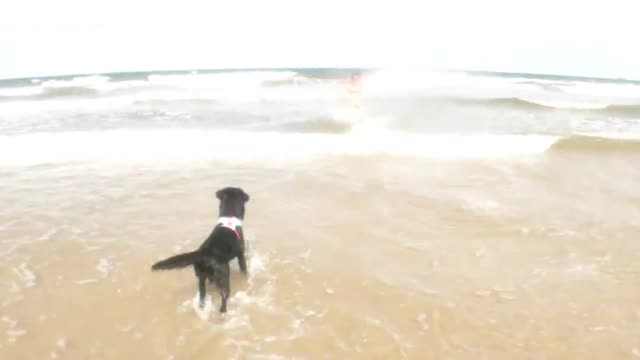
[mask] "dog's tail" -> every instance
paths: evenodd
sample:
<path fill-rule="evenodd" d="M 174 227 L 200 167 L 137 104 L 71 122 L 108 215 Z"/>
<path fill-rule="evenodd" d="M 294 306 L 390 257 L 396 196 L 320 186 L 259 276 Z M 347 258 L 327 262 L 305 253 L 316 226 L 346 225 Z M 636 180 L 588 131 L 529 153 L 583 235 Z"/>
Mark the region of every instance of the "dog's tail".
<path fill-rule="evenodd" d="M 202 257 L 198 251 L 195 251 L 174 256 L 156 263 L 151 267 L 152 271 L 163 270 L 169 270 L 173 269 L 182 268 L 193 264 Z"/>

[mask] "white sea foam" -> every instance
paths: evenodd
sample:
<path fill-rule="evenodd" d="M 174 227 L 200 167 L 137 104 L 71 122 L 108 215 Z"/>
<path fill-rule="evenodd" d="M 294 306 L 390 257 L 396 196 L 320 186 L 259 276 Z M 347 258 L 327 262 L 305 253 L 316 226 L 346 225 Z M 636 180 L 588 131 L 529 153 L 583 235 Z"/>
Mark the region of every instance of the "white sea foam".
<path fill-rule="evenodd" d="M 184 312 L 186 309 L 191 308 L 201 320 L 206 320 L 212 316 L 213 310 L 213 304 L 211 296 L 209 295 L 206 296 L 205 299 L 204 307 L 200 307 L 199 296 L 197 292 L 192 299 L 185 301 L 182 305 L 180 309 L 181 312 Z"/>
<path fill-rule="evenodd" d="M 17 329 L 15 330 L 9 330 L 7 331 L 7 335 L 11 337 L 18 337 L 27 334 L 27 331 L 23 329 Z"/>
<path fill-rule="evenodd" d="M 82 279 L 84 280 L 80 280 L 74 281 L 75 284 L 80 285 L 85 285 L 98 282 L 98 279 Z"/>
<path fill-rule="evenodd" d="M 113 264 L 107 259 L 103 258 L 101 259 L 100 259 L 96 267 L 96 269 L 102 273 L 106 276 L 107 275 L 112 271 L 114 267 Z"/>
<path fill-rule="evenodd" d="M 155 85 L 169 85 L 192 89 L 213 89 L 217 88 L 231 90 L 239 88 L 246 89 L 250 87 L 262 87 L 266 82 L 273 81 L 280 81 L 292 78 L 297 73 L 288 71 L 239 71 L 237 72 L 209 73 L 201 74 L 156 75 L 151 75 L 147 78 L 149 83 Z"/>
<path fill-rule="evenodd" d="M 38 95 L 43 93 L 41 86 L 24 86 L 22 87 L 0 88 L 0 97 L 18 97 L 33 96 Z"/>
<path fill-rule="evenodd" d="M 344 134 L 290 134 L 271 132 L 243 132 L 174 130 L 123 130 L 53 133 L 39 133 L 11 136 L 0 136 L 0 165 L 26 165 L 75 162 L 98 162 L 118 164 L 155 164 L 194 163 L 213 160 L 224 161 L 306 160 L 329 155 L 346 155 L 355 156 L 384 155 L 447 159 L 510 158 L 544 153 L 558 138 L 554 136 L 536 135 L 505 135 L 479 134 L 473 135 L 396 133 L 387 131 L 369 131 Z"/>
<path fill-rule="evenodd" d="M 29 268 L 27 264 L 23 263 L 21 265 L 15 268 L 14 267 L 14 271 L 18 276 L 22 282 L 23 286 L 26 287 L 31 287 L 35 285 L 36 276 L 35 275 L 31 269 Z"/>

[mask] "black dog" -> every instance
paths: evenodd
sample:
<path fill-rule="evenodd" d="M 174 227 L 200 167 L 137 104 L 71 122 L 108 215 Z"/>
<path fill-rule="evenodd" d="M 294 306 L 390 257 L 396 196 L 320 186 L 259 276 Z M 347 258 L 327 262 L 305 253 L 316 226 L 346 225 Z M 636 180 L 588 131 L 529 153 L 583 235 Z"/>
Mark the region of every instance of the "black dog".
<path fill-rule="evenodd" d="M 230 294 L 230 269 L 229 262 L 237 256 L 240 269 L 245 275 L 247 274 L 244 238 L 242 230 L 242 223 L 245 213 L 245 203 L 249 201 L 249 195 L 239 188 L 229 187 L 217 191 L 216 195 L 220 202 L 218 223 L 210 234 L 197 251 L 181 254 L 158 262 L 152 266 L 152 270 L 166 270 L 180 268 L 193 265 L 199 281 L 199 291 L 200 307 L 204 306 L 205 291 L 207 278 L 211 282 L 215 282 L 220 292 L 222 300 L 220 312 L 224 313 L 227 309 L 227 301 Z"/>

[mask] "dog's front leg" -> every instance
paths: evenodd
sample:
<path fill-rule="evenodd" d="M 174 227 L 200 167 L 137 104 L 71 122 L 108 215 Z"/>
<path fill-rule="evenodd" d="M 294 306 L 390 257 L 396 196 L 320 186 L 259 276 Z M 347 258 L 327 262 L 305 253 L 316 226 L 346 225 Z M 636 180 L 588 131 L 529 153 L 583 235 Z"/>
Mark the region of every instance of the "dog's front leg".
<path fill-rule="evenodd" d="M 245 242 L 244 235 L 242 229 L 242 227 L 238 227 L 238 232 L 239 236 L 238 243 L 238 263 L 240 270 L 243 274 L 247 275 L 247 267 L 245 253 Z"/>
<path fill-rule="evenodd" d="M 243 274 L 247 275 L 247 268 L 246 259 L 244 253 L 242 253 L 238 255 L 238 262 L 240 270 Z"/>

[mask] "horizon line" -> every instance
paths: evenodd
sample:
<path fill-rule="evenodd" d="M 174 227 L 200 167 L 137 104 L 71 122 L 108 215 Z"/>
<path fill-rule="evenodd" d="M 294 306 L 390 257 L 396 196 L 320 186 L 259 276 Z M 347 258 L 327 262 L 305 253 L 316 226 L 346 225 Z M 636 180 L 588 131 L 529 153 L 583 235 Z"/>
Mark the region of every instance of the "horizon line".
<path fill-rule="evenodd" d="M 208 68 L 137 70 L 113 71 L 104 71 L 77 73 L 56 74 L 52 75 L 10 77 L 6 78 L 0 77 L 0 82 L 23 81 L 37 79 L 50 79 L 72 77 L 105 76 L 121 75 L 126 74 L 165 73 L 222 72 L 263 71 L 294 71 L 327 70 L 350 71 L 378 71 L 388 69 L 395 69 L 400 67 L 306 67 L 232 67 Z M 440 72 L 457 72 L 481 75 L 488 75 L 534 77 L 552 77 L 585 80 L 595 80 L 615 82 L 640 83 L 640 79 L 634 79 L 623 77 L 609 77 L 597 76 L 575 75 L 553 74 L 548 73 L 482 70 L 444 69 L 433 69 L 429 71 Z M 414 66 L 407 68 L 417 70 Z"/>

